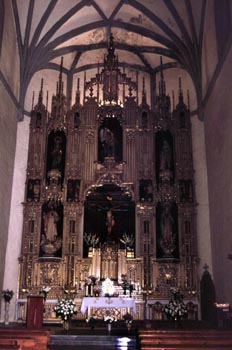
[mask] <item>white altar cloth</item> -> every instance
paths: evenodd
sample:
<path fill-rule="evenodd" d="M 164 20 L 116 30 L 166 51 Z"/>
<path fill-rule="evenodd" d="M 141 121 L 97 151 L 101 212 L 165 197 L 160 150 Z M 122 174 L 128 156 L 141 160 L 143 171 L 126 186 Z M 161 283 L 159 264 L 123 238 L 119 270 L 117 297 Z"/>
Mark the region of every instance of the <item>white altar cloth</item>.
<path fill-rule="evenodd" d="M 82 301 L 81 309 L 80 309 L 82 313 L 85 313 L 88 307 L 97 308 L 128 308 L 132 309 L 134 314 L 136 314 L 136 308 L 135 301 L 133 298 L 115 297 L 84 297 Z"/>

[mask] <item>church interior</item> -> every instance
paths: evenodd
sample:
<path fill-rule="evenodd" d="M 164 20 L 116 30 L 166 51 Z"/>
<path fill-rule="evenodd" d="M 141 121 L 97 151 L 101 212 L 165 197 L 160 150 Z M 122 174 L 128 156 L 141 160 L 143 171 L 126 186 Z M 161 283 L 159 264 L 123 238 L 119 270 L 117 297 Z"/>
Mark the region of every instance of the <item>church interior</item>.
<path fill-rule="evenodd" d="M 0 288 L 2 295 L 0 314 L 0 323 L 4 326 L 12 324 L 30 326 L 30 322 L 38 322 L 34 307 L 42 308 L 42 322 L 48 326 L 60 323 L 56 307 L 58 302 L 69 298 L 75 305 L 72 321 L 83 322 L 94 315 L 101 321 L 110 309 L 110 316 L 120 321 L 125 320 L 125 314 L 131 314 L 134 322 L 164 324 L 175 318 L 167 308 L 173 301 L 185 306 L 183 313 L 177 314 L 191 324 L 204 322 L 213 327 L 232 328 L 232 291 L 231 268 L 232 260 L 231 209 L 232 205 L 231 116 L 232 5 L 230 0 L 176 0 L 170 1 L 154 0 L 59 0 L 11 1 L 1 0 L 0 5 L 0 144 L 1 148 L 0 159 L 1 177 L 0 186 L 1 228 L 0 265 Z M 34 310 L 30 316 L 29 304 Z"/>

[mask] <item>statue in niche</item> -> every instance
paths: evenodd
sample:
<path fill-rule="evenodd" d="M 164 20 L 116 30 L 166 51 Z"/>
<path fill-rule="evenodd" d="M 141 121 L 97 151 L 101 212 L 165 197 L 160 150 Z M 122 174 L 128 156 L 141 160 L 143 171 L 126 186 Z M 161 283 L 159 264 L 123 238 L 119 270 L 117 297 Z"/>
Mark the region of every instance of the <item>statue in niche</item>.
<path fill-rule="evenodd" d="M 193 200 L 192 185 L 192 181 L 190 180 L 180 180 L 179 186 L 180 192 L 180 198 L 181 202 L 192 202 Z"/>
<path fill-rule="evenodd" d="M 157 208 L 157 220 L 158 228 L 157 226 L 158 248 L 158 258 L 178 258 L 178 248 L 177 239 L 178 241 L 177 232 L 177 220 L 176 213 L 174 209 L 176 208 L 173 204 L 169 202 L 165 202 Z"/>
<path fill-rule="evenodd" d="M 161 131 L 157 132 L 156 137 L 155 148 L 156 146 L 156 177 L 158 186 L 163 183 L 173 183 L 174 177 L 174 171 L 173 148 L 173 138 L 169 130 L 165 131 L 161 130 Z"/>
<path fill-rule="evenodd" d="M 54 147 L 52 151 L 52 169 L 60 169 L 61 164 L 62 160 L 62 138 L 58 136 L 57 135 L 54 139 Z"/>
<path fill-rule="evenodd" d="M 58 213 L 54 210 L 53 209 L 44 214 L 44 232 L 47 240 L 51 242 L 54 242 L 57 238 L 57 222 L 59 221 L 59 217 Z"/>
<path fill-rule="evenodd" d="M 106 126 L 104 126 L 100 131 L 100 140 L 102 145 L 103 151 L 103 156 L 106 157 L 114 157 L 114 148 L 115 144 L 114 139 L 114 135 L 112 131 Z"/>
<path fill-rule="evenodd" d="M 75 112 L 74 117 L 74 128 L 77 129 L 80 127 L 81 122 L 80 121 L 80 117 L 79 112 Z"/>
<path fill-rule="evenodd" d="M 171 168 L 171 149 L 167 140 L 164 140 L 163 143 L 161 150 L 160 163 L 160 171 L 164 171 L 172 169 Z"/>
<path fill-rule="evenodd" d="M 46 171 L 47 179 L 46 179 L 48 184 L 51 180 L 51 178 L 59 178 L 59 184 L 62 184 L 64 180 L 65 166 L 66 143 L 66 136 L 64 132 L 65 131 L 56 130 L 58 131 L 51 131 L 51 132 L 48 137 L 47 150 Z"/>
<path fill-rule="evenodd" d="M 101 119 L 98 131 L 98 161 L 103 163 L 107 157 L 111 158 L 118 163 L 122 162 L 123 154 L 123 130 L 120 121 L 117 117 L 108 117 L 104 119 Z"/>
<path fill-rule="evenodd" d="M 67 183 L 67 201 L 70 202 L 77 202 L 79 201 L 80 189 L 80 180 L 77 180 L 69 179 Z"/>
<path fill-rule="evenodd" d="M 32 201 L 36 202 L 39 201 L 40 197 L 40 180 L 38 179 L 30 179 L 28 180 L 27 189 L 27 201 Z"/>
<path fill-rule="evenodd" d="M 171 238 L 172 240 L 173 231 L 172 233 L 173 227 L 173 222 L 174 222 L 170 208 L 170 203 L 165 203 L 165 205 L 164 205 L 161 217 L 161 221 L 162 237 L 162 241 L 165 242 L 170 242 Z"/>
<path fill-rule="evenodd" d="M 41 243 L 40 241 L 41 253 L 39 253 L 43 256 L 58 256 L 60 255 L 59 251 L 62 246 L 62 227 L 63 223 L 62 216 L 62 206 L 58 207 L 55 206 L 55 203 L 51 202 L 44 204 L 42 208 L 42 214 L 41 237 Z"/>
<path fill-rule="evenodd" d="M 150 180 L 140 180 L 140 184 L 139 189 L 140 200 L 141 202 L 145 202 L 152 203 L 153 201 L 153 188 L 152 181 Z"/>

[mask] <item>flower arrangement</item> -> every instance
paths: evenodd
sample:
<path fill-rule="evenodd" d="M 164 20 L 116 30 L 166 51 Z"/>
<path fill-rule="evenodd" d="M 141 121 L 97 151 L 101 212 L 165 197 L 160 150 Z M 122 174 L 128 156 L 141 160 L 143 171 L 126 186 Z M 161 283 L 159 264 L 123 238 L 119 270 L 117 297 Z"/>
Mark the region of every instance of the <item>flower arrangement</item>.
<path fill-rule="evenodd" d="M 84 240 L 88 247 L 92 247 L 94 248 L 99 242 L 99 236 L 98 238 L 96 234 L 88 233 L 85 232 L 84 235 Z"/>
<path fill-rule="evenodd" d="M 117 322 L 117 318 L 109 315 L 110 316 L 104 316 L 104 322 L 106 323 L 110 323 Z"/>
<path fill-rule="evenodd" d="M 11 290 L 7 289 L 8 290 L 3 290 L 2 293 L 2 297 L 3 297 L 5 302 L 10 302 L 10 301 L 12 298 L 14 294 L 15 293 Z"/>
<path fill-rule="evenodd" d="M 168 318 L 170 318 L 174 320 L 177 320 L 183 318 L 187 313 L 186 305 L 184 304 L 183 300 L 183 296 L 179 291 L 178 289 L 174 288 L 171 289 L 172 297 L 168 304 L 166 306 L 165 304 L 164 310 Z"/>
<path fill-rule="evenodd" d="M 117 317 L 115 317 L 111 315 L 110 315 L 109 311 L 106 311 L 106 314 L 104 316 L 104 321 L 105 323 L 110 324 L 114 322 L 117 322 Z"/>
<path fill-rule="evenodd" d="M 129 313 L 127 312 L 124 316 L 123 314 L 123 318 L 126 324 L 127 323 L 128 325 L 128 323 L 132 323 L 133 319 L 133 316 Z"/>
<path fill-rule="evenodd" d="M 125 248 L 130 247 L 132 248 L 134 243 L 135 239 L 133 235 L 130 235 L 125 232 L 122 236 L 122 239 L 121 237 L 120 242 L 124 244 Z"/>
<path fill-rule="evenodd" d="M 60 300 L 59 300 L 57 305 L 54 307 L 54 311 L 56 315 L 56 317 L 62 317 L 60 318 L 64 321 L 71 319 L 73 315 L 77 313 L 76 305 L 72 299 L 62 299 Z"/>

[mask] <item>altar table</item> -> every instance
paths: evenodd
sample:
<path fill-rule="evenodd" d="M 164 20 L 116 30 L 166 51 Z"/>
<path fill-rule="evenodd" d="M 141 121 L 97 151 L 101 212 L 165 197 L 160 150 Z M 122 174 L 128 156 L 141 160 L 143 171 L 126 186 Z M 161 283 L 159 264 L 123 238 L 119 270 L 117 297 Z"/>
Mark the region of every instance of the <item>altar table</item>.
<path fill-rule="evenodd" d="M 125 308 L 132 309 L 134 314 L 136 314 L 136 306 L 135 301 L 133 298 L 113 297 L 84 297 L 82 301 L 81 309 L 80 309 L 82 313 L 86 313 L 85 312 L 89 307 L 96 308 Z"/>

